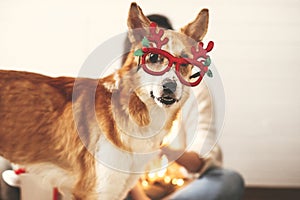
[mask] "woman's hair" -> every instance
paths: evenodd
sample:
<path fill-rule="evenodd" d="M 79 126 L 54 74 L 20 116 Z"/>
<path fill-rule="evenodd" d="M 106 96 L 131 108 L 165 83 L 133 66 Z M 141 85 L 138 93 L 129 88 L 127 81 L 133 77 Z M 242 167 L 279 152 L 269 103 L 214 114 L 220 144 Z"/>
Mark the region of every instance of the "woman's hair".
<path fill-rule="evenodd" d="M 156 23 L 159 27 L 167 29 L 174 30 L 171 23 L 167 17 L 163 15 L 157 14 L 152 14 L 147 16 L 149 20 Z M 128 53 L 130 49 L 131 45 L 131 44 L 128 38 L 126 38 L 126 40 L 124 42 L 124 54 L 122 58 L 122 65 L 124 64 L 126 60 L 129 53 Z"/>
<path fill-rule="evenodd" d="M 158 26 L 166 29 L 170 29 L 173 30 L 173 29 L 172 25 L 167 17 L 163 15 L 155 14 L 151 14 L 153 15 L 149 15 L 147 16 L 150 21 L 155 22 Z"/>

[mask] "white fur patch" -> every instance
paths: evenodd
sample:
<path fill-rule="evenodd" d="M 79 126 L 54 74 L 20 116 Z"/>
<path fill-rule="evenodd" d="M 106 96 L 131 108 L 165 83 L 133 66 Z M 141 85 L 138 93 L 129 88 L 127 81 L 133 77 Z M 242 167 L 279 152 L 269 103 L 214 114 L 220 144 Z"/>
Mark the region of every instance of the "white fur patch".
<path fill-rule="evenodd" d="M 42 164 L 38 164 L 27 166 L 26 165 L 26 170 L 30 173 L 32 173 L 40 178 L 42 184 L 46 187 L 53 187 L 51 188 L 57 187 L 64 196 L 69 200 L 68 195 L 71 199 L 71 190 L 74 186 L 75 181 L 76 179 L 69 173 L 61 168 L 60 168 L 55 165 L 48 163 L 40 163 Z"/>
<path fill-rule="evenodd" d="M 103 83 L 103 85 L 108 91 L 112 92 L 113 90 L 117 90 L 119 87 L 120 78 L 118 74 L 116 72 L 113 77 L 113 80 L 115 81 L 111 82 L 107 82 Z"/>

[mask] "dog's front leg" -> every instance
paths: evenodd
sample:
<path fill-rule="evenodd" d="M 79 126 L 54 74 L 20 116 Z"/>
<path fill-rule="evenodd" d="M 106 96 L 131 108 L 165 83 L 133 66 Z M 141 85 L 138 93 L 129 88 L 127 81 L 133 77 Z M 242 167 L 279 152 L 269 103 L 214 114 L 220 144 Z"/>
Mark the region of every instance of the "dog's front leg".
<path fill-rule="evenodd" d="M 97 168 L 98 174 L 98 181 L 97 188 L 96 190 L 98 194 L 98 198 L 102 200 L 117 200 L 124 199 L 129 191 L 135 185 L 137 181 L 140 176 L 139 174 L 132 174 L 129 172 L 121 171 L 103 165 L 99 163 Z"/>
<path fill-rule="evenodd" d="M 74 166 L 74 169 L 73 169 L 76 174 L 76 179 L 77 181 L 72 189 L 72 194 L 75 200 L 97 200 L 99 199 L 97 191 L 96 192 L 97 180 L 96 163 L 95 159 L 91 153 L 86 149 L 85 149 L 78 155 L 77 162 L 78 165 Z"/>

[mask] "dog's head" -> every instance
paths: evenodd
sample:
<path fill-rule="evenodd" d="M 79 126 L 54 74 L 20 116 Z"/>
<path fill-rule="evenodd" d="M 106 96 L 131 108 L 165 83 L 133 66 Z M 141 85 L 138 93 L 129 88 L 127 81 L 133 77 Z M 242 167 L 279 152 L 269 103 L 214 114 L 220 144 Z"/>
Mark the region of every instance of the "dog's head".
<path fill-rule="evenodd" d="M 143 83 L 135 91 L 139 98 L 146 103 L 154 102 L 161 107 L 169 108 L 184 101 L 188 96 L 188 89 L 192 80 L 195 68 L 183 59 L 184 58 L 192 57 L 191 47 L 196 43 L 202 40 L 207 31 L 208 23 L 208 10 L 204 9 L 199 13 L 195 20 L 184 27 L 178 32 L 171 30 L 163 30 L 158 27 L 155 27 L 147 17 L 143 13 L 141 9 L 136 3 L 132 3 L 130 8 L 128 20 L 129 34 L 129 39 L 132 45 L 132 51 L 135 52 L 140 51 L 144 55 L 131 55 L 135 58 L 129 62 L 135 63 L 130 67 L 137 73 L 140 84 Z"/>

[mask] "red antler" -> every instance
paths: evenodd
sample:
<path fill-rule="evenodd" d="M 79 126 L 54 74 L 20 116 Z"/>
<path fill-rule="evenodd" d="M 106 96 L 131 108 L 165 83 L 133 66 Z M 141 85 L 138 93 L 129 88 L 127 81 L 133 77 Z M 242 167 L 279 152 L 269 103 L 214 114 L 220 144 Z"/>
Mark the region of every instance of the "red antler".
<path fill-rule="evenodd" d="M 166 38 L 162 39 L 163 33 L 164 35 L 164 31 L 163 29 L 159 29 L 158 34 L 156 31 L 157 24 L 153 22 L 150 25 L 150 37 L 149 35 L 148 40 L 156 44 L 156 48 L 161 49 L 162 46 L 166 44 L 169 40 L 170 39 Z"/>
<path fill-rule="evenodd" d="M 199 68 L 200 66 L 201 71 L 200 74 L 202 78 L 208 70 L 208 66 L 210 65 L 210 58 L 208 62 L 207 59 L 204 63 L 200 60 L 199 59 L 199 58 L 208 59 L 209 56 L 206 54 L 209 52 L 213 49 L 214 45 L 215 44 L 211 41 L 210 41 L 205 49 L 203 47 L 203 43 L 201 42 L 198 43 L 198 50 L 194 45 L 191 49 L 191 52 L 193 56 L 193 58 L 191 59 L 187 59 L 195 63 L 198 63 Z"/>
<path fill-rule="evenodd" d="M 214 45 L 214 42 L 212 41 L 211 40 L 208 44 L 206 49 L 204 49 L 208 52 L 209 52 L 213 49 Z"/>
<path fill-rule="evenodd" d="M 210 41 L 207 46 L 205 50 L 203 47 L 203 42 L 199 42 L 198 45 L 198 51 L 194 45 L 191 49 L 192 55 L 193 53 L 193 60 L 198 60 L 200 58 L 205 58 L 206 60 L 207 56 L 207 52 L 209 52 L 213 49 L 214 43 L 211 41 Z"/>

